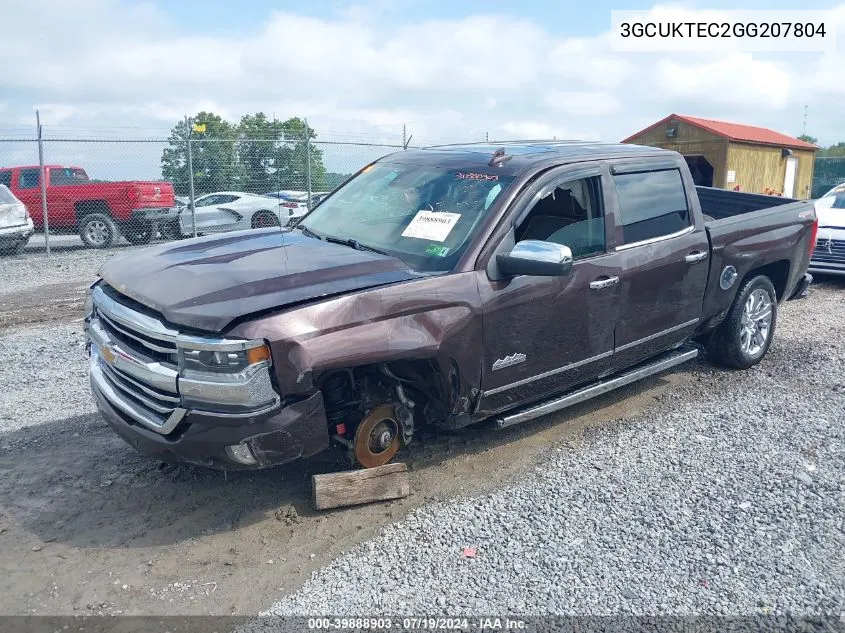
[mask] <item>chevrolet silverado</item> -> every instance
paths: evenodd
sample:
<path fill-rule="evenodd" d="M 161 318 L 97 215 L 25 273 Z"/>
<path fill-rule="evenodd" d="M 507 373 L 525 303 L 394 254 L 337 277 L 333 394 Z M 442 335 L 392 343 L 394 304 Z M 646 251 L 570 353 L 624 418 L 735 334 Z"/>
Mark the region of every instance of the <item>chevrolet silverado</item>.
<path fill-rule="evenodd" d="M 401 151 L 367 165 L 291 227 L 242 231 L 156 246 L 108 259 L 88 294 L 85 317 L 92 393 L 107 423 L 134 448 L 164 461 L 181 461 L 223 468 L 260 468 L 314 455 L 335 443 L 346 447 L 357 465 L 370 468 L 389 462 L 423 424 L 452 430 L 488 419 L 501 428 L 561 409 L 693 359 L 705 348 L 713 362 L 744 369 L 761 362 L 773 340 L 780 303 L 805 296 L 812 279 L 806 272 L 818 225 L 812 202 L 696 187 L 681 154 L 649 147 L 565 142 L 515 142 L 494 145 L 474 144 Z"/>

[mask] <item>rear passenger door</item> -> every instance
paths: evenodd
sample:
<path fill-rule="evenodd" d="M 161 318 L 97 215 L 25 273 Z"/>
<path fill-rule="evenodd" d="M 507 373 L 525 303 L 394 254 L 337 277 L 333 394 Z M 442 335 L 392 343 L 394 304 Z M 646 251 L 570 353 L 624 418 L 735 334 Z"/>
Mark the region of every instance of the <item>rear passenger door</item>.
<path fill-rule="evenodd" d="M 641 159 L 634 161 L 621 161 L 611 165 L 610 176 L 612 184 L 608 204 L 613 206 L 616 223 L 616 252 L 620 257 L 620 313 L 617 321 L 612 371 L 622 369 L 670 348 L 686 339 L 697 327 L 701 314 L 708 273 L 709 244 L 702 219 L 693 213 L 695 189 L 688 172 L 673 161 L 645 163 Z"/>

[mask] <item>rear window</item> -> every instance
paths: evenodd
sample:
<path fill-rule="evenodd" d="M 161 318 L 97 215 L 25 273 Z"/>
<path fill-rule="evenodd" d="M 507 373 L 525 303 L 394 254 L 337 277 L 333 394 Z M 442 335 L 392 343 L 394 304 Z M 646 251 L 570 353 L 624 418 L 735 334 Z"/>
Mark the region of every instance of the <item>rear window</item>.
<path fill-rule="evenodd" d="M 0 171 L 0 185 L 3 185 L 7 187 L 11 187 L 11 182 L 12 172 L 8 170 L 6 171 Z"/>
<path fill-rule="evenodd" d="M 89 182 L 89 179 L 85 171 L 81 169 L 65 168 L 51 168 L 49 181 L 51 186 L 56 186 L 80 184 Z"/>
<path fill-rule="evenodd" d="M 673 234 L 690 226 L 690 215 L 684 186 L 679 169 L 665 170 L 614 175 L 623 230 L 624 243 L 629 244 Z"/>

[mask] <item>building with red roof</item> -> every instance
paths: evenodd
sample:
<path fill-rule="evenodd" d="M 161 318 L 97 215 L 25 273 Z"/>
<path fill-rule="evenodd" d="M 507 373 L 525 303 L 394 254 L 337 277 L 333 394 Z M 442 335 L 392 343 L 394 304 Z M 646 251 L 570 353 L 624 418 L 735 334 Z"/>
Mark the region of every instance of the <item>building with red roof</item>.
<path fill-rule="evenodd" d="M 773 193 L 784 196 L 805 199 L 810 197 L 816 146 L 794 137 L 766 128 L 676 114 L 672 114 L 627 138 L 621 142 L 665 148 L 679 152 L 686 158 L 696 184 L 759 193 Z"/>

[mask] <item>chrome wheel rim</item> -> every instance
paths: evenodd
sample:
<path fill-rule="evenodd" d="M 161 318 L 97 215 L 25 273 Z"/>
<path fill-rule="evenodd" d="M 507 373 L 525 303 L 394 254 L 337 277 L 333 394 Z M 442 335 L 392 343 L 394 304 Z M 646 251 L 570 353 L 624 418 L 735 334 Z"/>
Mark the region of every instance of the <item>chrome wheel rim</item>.
<path fill-rule="evenodd" d="M 108 229 L 105 223 L 100 220 L 95 220 L 88 223 L 86 227 L 86 234 L 90 242 L 99 245 L 106 243 L 108 233 Z"/>
<path fill-rule="evenodd" d="M 750 294 L 745 303 L 740 326 L 740 346 L 743 352 L 750 356 L 755 356 L 760 354 L 768 341 L 771 331 L 773 308 L 769 294 L 764 289 L 756 289 Z"/>

